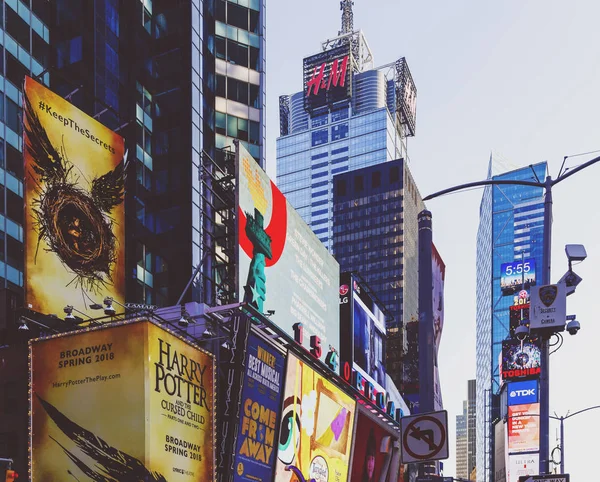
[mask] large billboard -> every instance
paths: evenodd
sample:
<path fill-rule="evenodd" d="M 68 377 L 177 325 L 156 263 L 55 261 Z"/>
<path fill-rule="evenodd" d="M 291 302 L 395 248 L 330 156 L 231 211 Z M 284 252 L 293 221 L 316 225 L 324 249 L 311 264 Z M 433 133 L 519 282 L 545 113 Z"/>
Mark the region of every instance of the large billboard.
<path fill-rule="evenodd" d="M 434 355 L 434 410 L 443 410 L 443 403 L 441 387 L 439 376 L 438 358 L 440 345 L 444 322 L 444 298 L 445 276 L 445 265 L 435 245 L 432 242 L 432 271 L 433 291 L 432 295 L 434 332 L 434 346 L 435 350 Z"/>
<path fill-rule="evenodd" d="M 416 127 L 416 112 L 417 90 L 408 66 L 406 59 L 403 57 L 396 61 L 396 100 L 397 110 L 400 117 L 401 124 L 405 127 L 405 134 L 408 136 L 414 136 Z"/>
<path fill-rule="evenodd" d="M 101 302 L 106 297 L 111 297 L 118 302 L 124 303 L 125 278 L 124 273 L 124 187 L 125 155 L 123 138 L 85 114 L 68 102 L 27 76 L 24 83 L 23 118 L 25 185 L 25 210 L 24 223 L 25 245 L 25 277 L 26 303 L 29 308 L 40 313 L 62 313 L 65 305 L 74 305 L 76 309 L 86 312 L 88 305 Z"/>
<path fill-rule="evenodd" d="M 514 405 L 508 407 L 508 453 L 533 452 L 539 450 L 539 439 L 540 403 L 530 403 L 532 404 Z"/>
<path fill-rule="evenodd" d="M 400 434 L 384 422 L 378 421 L 376 416 L 372 414 L 367 410 L 362 408 L 357 411 L 356 420 L 356 434 L 353 451 L 350 477 L 349 482 L 378 481 L 382 480 L 392 482 L 402 480 L 400 476 L 401 469 Z"/>
<path fill-rule="evenodd" d="M 537 339 L 521 342 L 517 340 L 506 340 L 502 342 L 502 378 L 504 381 L 522 378 L 531 378 L 540 374 L 541 368 L 541 352 Z"/>
<path fill-rule="evenodd" d="M 502 295 L 511 295 L 520 291 L 523 289 L 528 290 L 536 284 L 536 272 L 535 259 L 534 258 L 506 263 L 501 264 L 501 273 L 500 284 Z"/>
<path fill-rule="evenodd" d="M 270 316 L 271 320 L 311 351 L 316 358 L 324 361 L 330 345 L 339 351 L 339 306 L 338 301 L 339 265 L 275 185 L 240 143 L 238 149 L 238 189 L 239 193 L 238 216 L 239 257 L 238 274 L 240 301 L 248 302 L 260 312 Z"/>
<path fill-rule="evenodd" d="M 507 387 L 507 405 L 518 405 L 534 403 L 538 402 L 538 379 L 533 379 L 531 380 L 527 380 L 509 383 Z"/>
<path fill-rule="evenodd" d="M 31 482 L 57 480 L 136 480 L 185 482 L 214 480 L 214 410 L 214 357 L 150 322 L 141 321 L 37 340 L 30 342 Z"/>
<path fill-rule="evenodd" d="M 349 466 L 354 422 L 355 402 L 351 397 L 342 391 L 333 383 L 320 375 L 313 369 L 294 355 L 288 354 L 286 378 L 281 417 L 278 451 L 277 456 L 275 482 L 303 482 L 313 479 L 317 482 L 347 482 Z"/>
<path fill-rule="evenodd" d="M 314 55 L 303 60 L 304 89 L 304 107 L 308 112 L 323 107 L 327 107 L 351 97 L 352 91 L 352 57 L 349 43 Z"/>
<path fill-rule="evenodd" d="M 494 482 L 507 482 L 507 476 L 506 461 L 508 453 L 506 449 L 506 430 L 505 423 L 501 420 L 494 425 Z"/>
<path fill-rule="evenodd" d="M 516 455 L 509 455 L 508 460 L 508 474 L 507 478 L 508 482 L 519 482 L 521 476 L 536 475 L 539 473 L 539 454 L 518 454 Z"/>
<path fill-rule="evenodd" d="M 283 380 L 285 360 L 282 354 L 272 347 L 266 342 L 255 335 L 250 335 L 247 344 L 244 382 L 242 390 L 240 422 L 238 430 L 235 458 L 233 480 L 237 482 L 247 481 L 272 480 L 276 456 L 279 413 L 283 391 Z"/>

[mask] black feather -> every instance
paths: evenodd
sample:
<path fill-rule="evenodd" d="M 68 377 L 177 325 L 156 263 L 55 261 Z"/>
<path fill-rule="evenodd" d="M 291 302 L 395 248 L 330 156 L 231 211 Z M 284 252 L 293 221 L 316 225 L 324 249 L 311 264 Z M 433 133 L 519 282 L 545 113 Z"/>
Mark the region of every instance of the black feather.
<path fill-rule="evenodd" d="M 101 210 L 107 213 L 111 211 L 113 207 L 119 204 L 123 201 L 125 181 L 125 173 L 128 165 L 124 159 L 112 170 L 92 181 L 91 194 L 94 201 Z"/>
<path fill-rule="evenodd" d="M 25 111 L 25 117 L 24 130 L 26 135 L 25 142 L 25 148 L 34 161 L 33 169 L 39 178 L 39 182 L 45 183 L 64 182 L 70 169 L 66 167 L 65 163 L 62 157 L 51 143 L 45 130 L 42 126 L 37 113 L 31 103 L 27 95 L 24 95 Z"/>

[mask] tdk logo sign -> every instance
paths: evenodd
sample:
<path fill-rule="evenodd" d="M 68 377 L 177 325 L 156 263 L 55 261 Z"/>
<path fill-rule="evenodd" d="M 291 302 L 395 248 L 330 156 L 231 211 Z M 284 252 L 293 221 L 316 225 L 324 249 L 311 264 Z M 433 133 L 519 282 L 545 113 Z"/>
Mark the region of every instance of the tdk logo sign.
<path fill-rule="evenodd" d="M 515 382 L 509 383 L 507 388 L 508 394 L 508 405 L 516 405 L 534 403 L 538 402 L 538 384 L 537 380 L 528 380 L 526 381 Z"/>

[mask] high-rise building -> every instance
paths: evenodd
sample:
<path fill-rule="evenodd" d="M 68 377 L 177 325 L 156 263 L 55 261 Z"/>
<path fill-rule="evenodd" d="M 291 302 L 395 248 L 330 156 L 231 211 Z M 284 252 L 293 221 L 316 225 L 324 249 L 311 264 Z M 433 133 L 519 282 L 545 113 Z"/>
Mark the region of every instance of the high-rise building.
<path fill-rule="evenodd" d="M 466 479 L 468 479 L 469 472 L 468 468 L 467 445 L 467 403 L 466 399 L 463 403 L 463 413 L 459 415 L 456 415 L 456 449 L 455 472 L 456 477 Z"/>
<path fill-rule="evenodd" d="M 361 32 L 353 30 L 351 23 L 351 2 L 342 2 L 343 20 L 341 35 L 322 44 L 322 52 L 304 59 L 304 91 L 280 97 L 280 136 L 277 140 L 277 185 L 324 244 L 331 250 L 333 237 L 332 215 L 333 175 L 401 158 L 407 159 L 406 138 L 414 134 L 416 91 L 405 58 L 379 68 L 374 68 L 373 56 Z"/>
<path fill-rule="evenodd" d="M 500 390 L 499 365 L 503 342 L 509 335 L 510 319 L 509 308 L 522 293 L 515 290 L 514 286 L 521 286 L 520 279 L 526 275 L 535 280 L 535 266 L 541 266 L 543 253 L 543 192 L 541 188 L 517 185 L 495 185 L 485 187 L 480 208 L 480 219 L 477 237 L 476 312 L 477 321 L 476 340 L 476 380 L 477 482 L 491 482 L 493 444 L 492 421 L 499 416 L 500 404 L 498 394 Z M 493 174 L 494 161 L 490 158 L 488 178 L 494 180 L 530 180 L 545 179 L 548 166 L 545 162 L 497 175 Z M 503 264 L 513 266 L 520 277 L 517 285 L 511 284 L 512 278 L 501 273 Z"/>
<path fill-rule="evenodd" d="M 406 338 L 403 334 L 403 320 L 418 319 L 418 237 L 417 214 L 425 208 L 406 161 L 400 159 L 336 175 L 334 179 L 333 200 L 333 250 L 342 271 L 355 271 L 362 276 L 393 317 L 387 324 L 387 371 L 394 382 L 405 394 L 405 382 L 409 374 L 404 372 L 401 356 L 406 352 Z M 418 375 L 418 364 L 414 375 Z"/>
<path fill-rule="evenodd" d="M 467 399 L 467 465 L 468 473 L 470 473 L 476 465 L 477 448 L 476 425 L 477 420 L 476 399 L 476 380 L 468 380 Z"/>

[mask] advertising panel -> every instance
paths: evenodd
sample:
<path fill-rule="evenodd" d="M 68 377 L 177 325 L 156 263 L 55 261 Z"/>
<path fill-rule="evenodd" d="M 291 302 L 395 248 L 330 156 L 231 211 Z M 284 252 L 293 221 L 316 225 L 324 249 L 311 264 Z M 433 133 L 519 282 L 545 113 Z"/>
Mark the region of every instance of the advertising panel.
<path fill-rule="evenodd" d="M 508 482 L 519 482 L 519 478 L 522 476 L 535 475 L 539 472 L 539 454 L 520 454 L 518 455 L 509 455 Z"/>
<path fill-rule="evenodd" d="M 432 298 L 433 306 L 434 336 L 435 351 L 434 370 L 434 410 L 443 410 L 443 403 L 441 387 L 439 376 L 438 357 L 444 321 L 444 292 L 445 270 L 445 265 L 439 253 L 434 244 L 432 244 L 432 271 L 433 291 Z"/>
<path fill-rule="evenodd" d="M 534 403 L 538 402 L 538 379 L 534 379 L 530 380 L 509 383 L 507 388 L 508 398 L 508 405 L 518 405 Z"/>
<path fill-rule="evenodd" d="M 305 482 L 312 478 L 317 482 L 347 482 L 354 420 L 355 403 L 353 399 L 292 354 L 288 355 L 283 406 L 281 418 L 275 482 Z"/>
<path fill-rule="evenodd" d="M 530 452 L 539 451 L 539 425 L 540 403 L 531 403 L 533 404 L 515 405 L 508 407 L 508 447 L 509 453 Z"/>
<path fill-rule="evenodd" d="M 149 322 L 135 322 L 32 341 L 30 345 L 31 463 L 31 480 L 42 482 L 53 480 L 122 480 L 179 481 L 214 480 L 214 361 L 212 356 Z"/>
<path fill-rule="evenodd" d="M 494 482 L 507 482 L 506 459 L 507 455 L 506 446 L 506 431 L 504 421 L 500 421 L 495 424 L 494 429 L 494 475 L 495 473 Z"/>
<path fill-rule="evenodd" d="M 303 61 L 304 89 L 304 104 L 305 110 L 309 111 L 328 106 L 351 97 L 352 89 L 352 62 L 350 44 L 346 44 L 306 58 Z"/>
<path fill-rule="evenodd" d="M 535 259 L 531 258 L 526 260 L 516 261 L 509 263 L 503 263 L 501 266 L 501 275 L 500 284 L 502 295 L 511 295 L 520 291 L 523 289 L 528 290 L 536 284 L 536 274 Z"/>
<path fill-rule="evenodd" d="M 278 431 L 279 409 L 281 404 L 282 386 L 285 359 L 282 354 L 255 335 L 249 335 L 246 354 L 245 375 L 242 391 L 240 422 L 237 438 L 235 462 L 234 481 L 245 481 L 272 480 L 276 455 L 275 451 Z"/>
<path fill-rule="evenodd" d="M 339 265 L 266 174 L 242 146 L 238 144 L 239 194 L 238 219 L 239 253 L 238 274 L 240 297 L 262 313 L 272 315 L 271 320 L 311 351 L 316 358 L 324 362 L 329 346 L 339 349 L 339 305 L 338 298 L 339 276 Z"/>
<path fill-rule="evenodd" d="M 522 324 L 529 326 L 529 304 L 524 304 L 522 305 L 514 305 L 509 307 L 509 328 L 510 336 L 514 338 L 515 329 Z"/>
<path fill-rule="evenodd" d="M 353 451 L 349 482 L 378 481 L 382 480 L 391 482 L 399 481 L 401 463 L 400 442 L 400 434 L 392 429 L 387 425 L 378 421 L 367 410 L 360 408 L 357 413 L 356 419 L 356 434 Z"/>
<path fill-rule="evenodd" d="M 502 342 L 502 380 L 507 381 L 512 379 L 525 378 L 530 378 L 539 375 L 541 370 L 541 353 L 537 340 L 521 342 L 517 340 L 506 340 Z"/>
<path fill-rule="evenodd" d="M 416 87 L 409 69 L 405 58 L 403 57 L 396 62 L 396 75 L 398 80 L 396 83 L 396 93 L 398 108 L 401 118 L 401 123 L 406 127 L 405 131 L 407 136 L 414 136 L 416 127 L 416 112 L 417 92 Z"/>
<path fill-rule="evenodd" d="M 23 106 L 23 119 L 25 186 L 25 208 L 24 225 L 25 247 L 25 286 L 27 307 L 38 312 L 60 314 L 66 305 L 73 305 L 84 298 L 75 308 L 86 313 L 88 304 L 101 302 L 106 296 L 124 304 L 124 184 L 125 162 L 124 139 L 119 136 L 34 80 L 26 76 L 24 87 Z"/>

